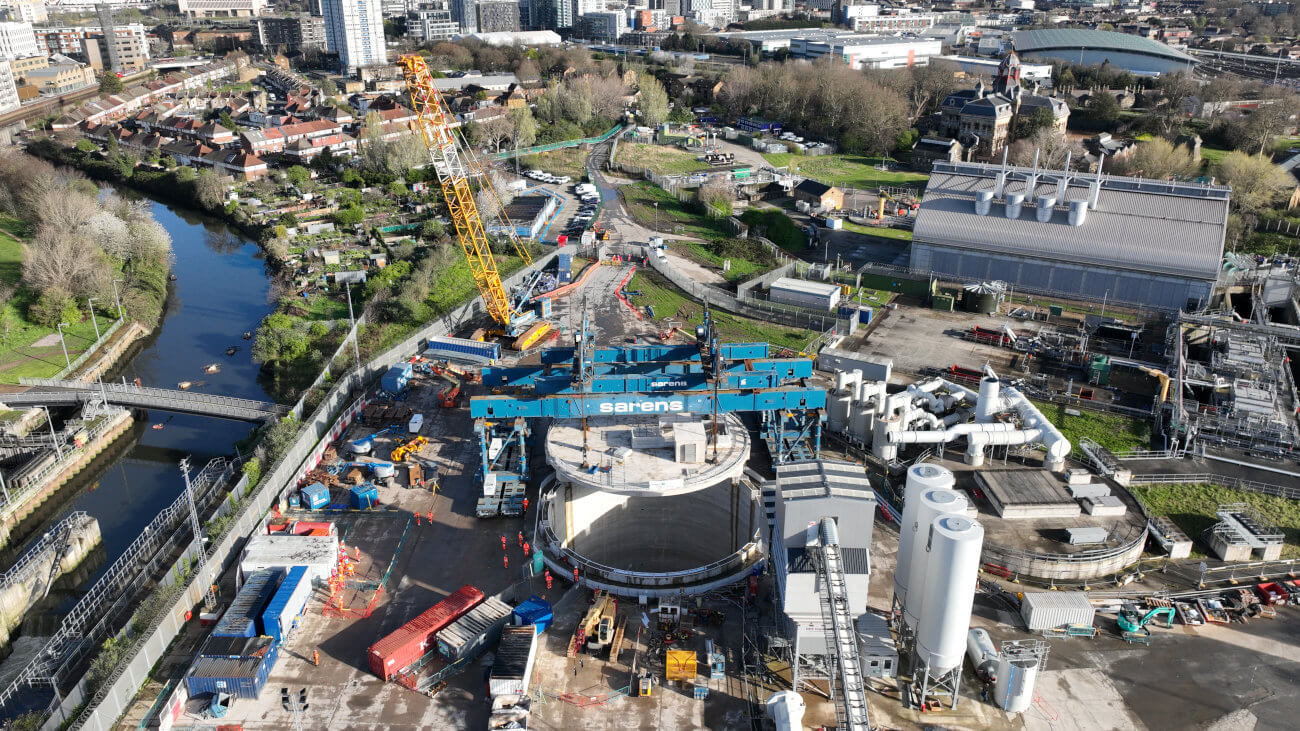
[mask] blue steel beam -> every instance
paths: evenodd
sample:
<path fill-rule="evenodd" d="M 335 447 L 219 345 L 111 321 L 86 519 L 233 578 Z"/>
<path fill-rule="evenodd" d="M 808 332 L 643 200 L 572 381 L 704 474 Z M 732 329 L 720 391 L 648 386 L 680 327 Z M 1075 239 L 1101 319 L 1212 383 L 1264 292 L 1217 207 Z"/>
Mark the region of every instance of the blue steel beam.
<path fill-rule="evenodd" d="M 476 418 L 579 418 L 583 416 L 618 415 L 647 415 L 673 413 L 709 414 L 714 412 L 714 394 L 709 391 L 652 394 L 558 395 L 526 397 L 495 395 L 475 397 L 470 400 L 470 416 Z M 824 389 L 797 387 L 782 387 L 755 391 L 718 391 L 716 412 L 770 411 L 786 409 L 818 409 L 826 406 L 826 393 Z"/>
<path fill-rule="evenodd" d="M 700 347 L 694 344 L 684 345 L 660 345 L 594 348 L 592 354 L 592 362 L 597 363 L 639 363 L 665 361 L 700 360 Z M 721 355 L 726 360 L 741 360 L 765 358 L 769 356 L 769 343 L 733 343 L 720 345 Z M 574 359 L 574 348 L 569 347 L 543 349 L 540 353 L 542 364 L 572 363 Z"/>
<path fill-rule="evenodd" d="M 585 392 L 592 394 L 609 393 L 636 393 L 698 390 L 711 387 L 707 375 L 700 373 L 685 374 L 662 374 L 654 375 L 612 374 L 595 376 L 587 386 Z M 767 371 L 726 374 L 720 387 L 724 389 L 766 389 L 781 386 L 783 379 L 779 373 Z M 534 394 L 541 395 L 584 393 L 581 384 L 575 385 L 568 374 L 538 378 L 534 383 Z"/>
<path fill-rule="evenodd" d="M 486 367 L 480 372 L 484 385 L 517 387 L 534 385 L 539 381 L 554 378 L 572 379 L 572 368 L 567 365 L 531 365 L 512 367 Z M 673 362 L 654 362 L 595 366 L 596 376 L 616 375 L 625 377 L 705 374 L 705 366 L 699 361 L 677 361 Z M 732 373 L 753 372 L 777 373 L 781 379 L 791 379 L 811 377 L 813 368 L 812 361 L 804 358 L 786 359 L 771 359 L 765 358 L 727 364 L 725 370 Z"/>

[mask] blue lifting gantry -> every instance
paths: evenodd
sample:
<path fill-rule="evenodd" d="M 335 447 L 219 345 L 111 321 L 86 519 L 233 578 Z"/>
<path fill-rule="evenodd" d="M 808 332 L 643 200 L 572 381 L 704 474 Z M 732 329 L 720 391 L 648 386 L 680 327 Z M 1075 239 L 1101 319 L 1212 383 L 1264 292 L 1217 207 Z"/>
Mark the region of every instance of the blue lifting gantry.
<path fill-rule="evenodd" d="M 809 358 L 770 359 L 768 343 L 720 344 L 707 307 L 702 325 L 697 328 L 695 344 L 618 347 L 593 347 L 586 312 L 580 329 L 574 333 L 574 346 L 540 350 L 540 364 L 483 368 L 482 381 L 487 387 L 519 389 L 517 393 L 480 396 L 470 399 L 470 412 L 480 444 L 480 473 L 486 483 L 478 515 L 519 514 L 527 472 L 528 418 L 574 419 L 596 416 L 760 412 L 763 436 L 775 463 L 815 458 L 820 454 L 821 424 L 825 417 L 826 391 L 798 382 L 812 375 L 813 364 Z"/>

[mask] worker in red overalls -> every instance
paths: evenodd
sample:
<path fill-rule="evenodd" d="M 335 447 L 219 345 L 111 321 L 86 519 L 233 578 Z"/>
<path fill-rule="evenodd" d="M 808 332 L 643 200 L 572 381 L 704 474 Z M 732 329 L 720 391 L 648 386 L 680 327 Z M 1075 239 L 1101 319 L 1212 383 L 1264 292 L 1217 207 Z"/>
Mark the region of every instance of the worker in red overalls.
<path fill-rule="evenodd" d="M 524 542 L 524 536 L 521 530 L 518 533 L 518 542 L 520 546 L 522 546 Z"/>
<path fill-rule="evenodd" d="M 577 583 L 579 582 L 579 569 L 574 566 L 573 573 L 574 582 Z"/>
<path fill-rule="evenodd" d="M 504 552 L 507 548 L 507 542 L 506 537 L 503 533 L 501 536 L 501 544 Z"/>
<path fill-rule="evenodd" d="M 529 499 L 525 497 L 522 502 L 523 506 L 523 511 L 526 513 L 528 509 L 529 505 Z"/>
<path fill-rule="evenodd" d="M 503 568 L 509 569 L 508 568 L 508 555 L 503 555 Z"/>
<path fill-rule="evenodd" d="M 529 556 L 530 552 L 530 543 L 526 540 L 523 545 L 523 552 L 525 557 Z"/>
<path fill-rule="evenodd" d="M 546 585 L 548 590 L 552 589 L 553 583 L 553 578 L 551 573 L 548 568 L 544 573 Z"/>

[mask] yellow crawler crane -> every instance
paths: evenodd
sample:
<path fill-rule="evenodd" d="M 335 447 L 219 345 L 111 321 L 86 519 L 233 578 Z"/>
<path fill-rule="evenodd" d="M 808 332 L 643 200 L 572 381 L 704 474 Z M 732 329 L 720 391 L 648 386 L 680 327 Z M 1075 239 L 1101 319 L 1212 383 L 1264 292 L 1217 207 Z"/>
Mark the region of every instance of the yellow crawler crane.
<path fill-rule="evenodd" d="M 429 152 L 455 230 L 488 313 L 508 334 L 517 336 L 522 331 L 511 327 L 520 311 L 504 289 L 470 182 L 471 177 L 479 177 L 479 184 L 496 195 L 469 147 L 461 145 L 448 107 L 436 88 L 425 59 L 418 55 L 405 55 L 399 59 L 407 84 L 413 109 L 417 115 L 416 126 Z M 509 236 L 516 251 L 527 265 L 533 261 L 508 224 Z"/>

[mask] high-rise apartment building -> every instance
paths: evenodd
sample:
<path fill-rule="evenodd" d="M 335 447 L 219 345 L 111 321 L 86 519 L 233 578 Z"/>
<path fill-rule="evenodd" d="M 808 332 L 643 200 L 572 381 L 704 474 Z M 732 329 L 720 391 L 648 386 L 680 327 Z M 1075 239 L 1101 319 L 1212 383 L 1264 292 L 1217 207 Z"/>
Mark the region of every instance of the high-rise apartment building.
<path fill-rule="evenodd" d="M 572 0 L 532 0 L 532 23 L 536 28 L 554 30 L 571 28 L 574 24 L 573 4 Z"/>
<path fill-rule="evenodd" d="M 519 8 L 517 0 L 480 0 L 476 6 L 478 32 L 484 33 L 501 32 L 514 32 L 520 30 L 519 19 Z"/>
<path fill-rule="evenodd" d="M 48 22 L 48 12 L 45 5 L 45 0 L 4 0 L 0 7 L 8 15 L 8 20 L 31 23 Z"/>
<path fill-rule="evenodd" d="M 340 67 L 349 75 L 364 67 L 383 65 L 387 63 L 381 0 L 323 0 L 322 5 L 328 51 L 338 54 Z"/>
<path fill-rule="evenodd" d="M 312 48 L 324 49 L 326 45 L 324 21 L 320 17 L 304 15 L 285 17 L 274 17 L 270 16 L 258 18 L 254 24 L 259 45 L 264 49 L 272 49 L 280 51 L 298 51 Z"/>
<path fill-rule="evenodd" d="M 0 60 L 11 60 L 38 55 L 42 55 L 37 45 L 35 33 L 31 24 L 23 22 L 0 22 Z"/>
<path fill-rule="evenodd" d="M 14 75 L 10 63 L 6 61 L 0 61 L 0 114 L 5 114 L 19 108 L 21 104 L 18 94 Z"/>
<path fill-rule="evenodd" d="M 418 42 L 427 43 L 449 40 L 460 33 L 460 28 L 446 3 L 436 2 L 434 3 L 421 3 L 406 14 L 406 29 L 409 36 Z"/>

